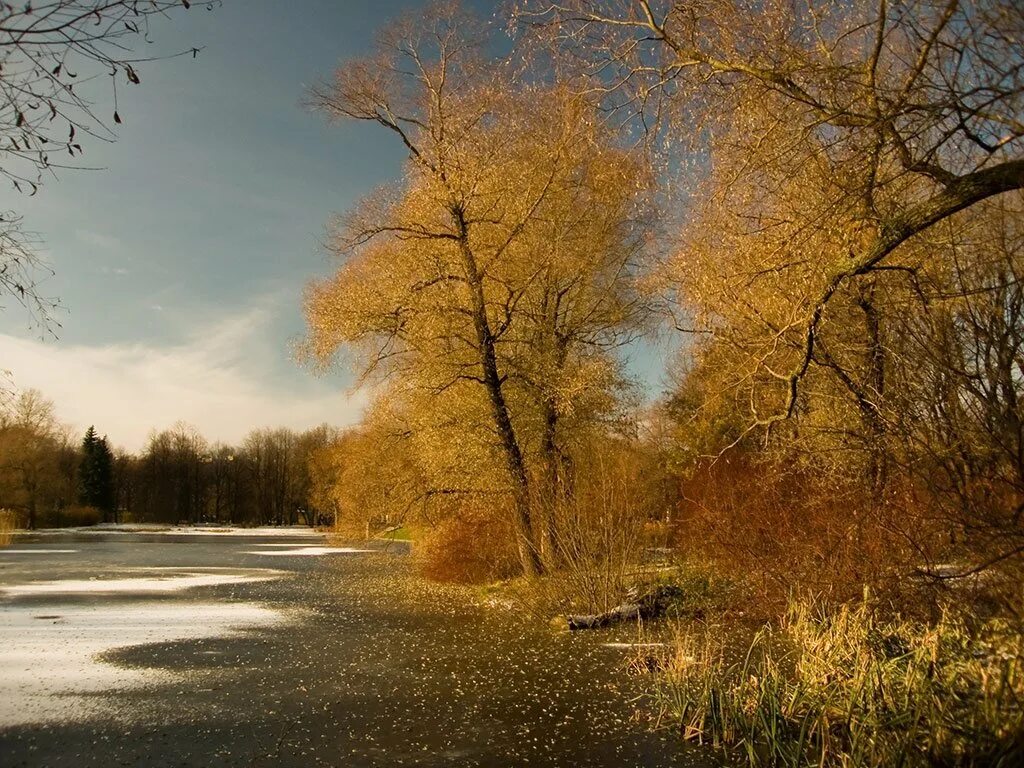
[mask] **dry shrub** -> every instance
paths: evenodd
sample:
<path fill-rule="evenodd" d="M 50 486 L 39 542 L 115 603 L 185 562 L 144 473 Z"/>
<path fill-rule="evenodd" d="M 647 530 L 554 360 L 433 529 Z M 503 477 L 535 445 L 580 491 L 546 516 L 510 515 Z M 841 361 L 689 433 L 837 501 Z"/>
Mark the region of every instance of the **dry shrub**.
<path fill-rule="evenodd" d="M 554 504 L 554 524 L 556 532 L 558 567 L 548 585 L 556 594 L 552 596 L 562 609 L 595 612 L 606 611 L 621 603 L 628 590 L 636 585 L 650 535 L 657 535 L 655 496 L 651 493 L 642 454 L 628 446 L 611 444 L 593 448 L 577 458 L 578 475 L 572 495 L 562 495 Z"/>
<path fill-rule="evenodd" d="M 482 583 L 510 577 L 519 573 L 520 569 L 514 534 L 509 524 L 491 511 L 472 509 L 464 506 L 458 513 L 440 522 L 424 532 L 424 537 L 415 544 L 414 554 L 418 567 L 424 576 L 435 581 L 462 583 Z"/>
<path fill-rule="evenodd" d="M 554 551 L 546 554 L 546 575 L 502 585 L 499 591 L 532 617 L 545 621 L 556 615 L 597 613 L 612 609 L 630 598 L 630 593 L 643 592 L 665 575 L 648 555 L 650 547 L 664 547 L 670 507 L 665 491 L 666 477 L 650 452 L 637 442 L 607 437 L 577 448 L 572 459 L 571 482 L 565 483 L 553 498 L 536 489 L 535 508 L 542 510 L 550 527 L 549 545 Z"/>
<path fill-rule="evenodd" d="M 67 527 L 86 527 L 99 524 L 103 519 L 103 513 L 95 507 L 80 505 L 73 505 L 60 510 L 53 510 L 40 515 L 41 526 L 54 528 Z"/>
<path fill-rule="evenodd" d="M 888 585 L 895 570 L 915 561 L 905 538 L 890 526 L 861 488 L 798 468 L 740 454 L 699 465 L 682 484 L 683 499 L 676 525 L 677 541 L 690 557 L 709 561 L 724 573 L 749 580 L 767 598 L 763 605 L 767 615 L 778 612 L 791 592 L 807 589 L 839 601 L 856 596 L 864 584 Z"/>
<path fill-rule="evenodd" d="M 10 545 L 13 539 L 15 529 L 17 528 L 18 516 L 13 510 L 7 509 L 0 509 L 0 546 L 6 546 Z"/>

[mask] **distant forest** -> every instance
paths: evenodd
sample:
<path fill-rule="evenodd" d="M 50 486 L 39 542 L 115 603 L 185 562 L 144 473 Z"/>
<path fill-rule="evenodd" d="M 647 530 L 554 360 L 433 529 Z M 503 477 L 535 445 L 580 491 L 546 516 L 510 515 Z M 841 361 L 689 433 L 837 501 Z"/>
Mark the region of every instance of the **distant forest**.
<path fill-rule="evenodd" d="M 332 459 L 332 446 L 340 439 L 341 431 L 326 424 L 300 433 L 286 428 L 254 429 L 238 446 L 209 441 L 193 427 L 183 423 L 152 434 L 145 448 L 136 454 L 111 447 L 99 424 L 80 435 L 56 419 L 53 404 L 36 390 L 26 390 L 0 410 L 0 509 L 12 510 L 20 526 L 34 528 L 94 524 L 100 522 L 218 523 L 249 525 L 328 525 L 335 516 L 334 503 L 321 490 L 331 486 L 337 465 Z"/>

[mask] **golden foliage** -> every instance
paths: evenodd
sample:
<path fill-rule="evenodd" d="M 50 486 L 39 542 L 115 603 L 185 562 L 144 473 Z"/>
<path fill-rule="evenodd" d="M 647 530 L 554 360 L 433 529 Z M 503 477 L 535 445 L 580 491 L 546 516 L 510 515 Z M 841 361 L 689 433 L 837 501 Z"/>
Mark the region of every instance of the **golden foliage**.
<path fill-rule="evenodd" d="M 397 52 L 385 45 L 377 57 L 399 56 L 418 71 L 410 85 L 372 74 L 376 65 L 359 61 L 342 67 L 332 85 L 313 93 L 313 103 L 330 114 L 374 121 L 399 134 L 410 154 L 403 180 L 392 189 L 380 191 L 337 222 L 331 246 L 344 261 L 335 275 L 309 287 L 307 355 L 325 365 L 343 349 L 364 377 L 380 386 L 375 426 L 400 441 L 419 482 L 408 484 L 413 503 L 434 497 L 508 493 L 513 499 L 513 518 L 525 569 L 541 568 L 540 510 L 531 508 L 532 486 L 567 449 L 577 427 L 612 415 L 625 382 L 615 350 L 643 323 L 648 307 L 635 282 L 645 267 L 648 176 L 639 155 L 621 147 L 591 106 L 564 87 L 514 87 L 475 65 L 466 34 L 451 17 L 428 22 L 438 34 L 431 49 L 416 29 L 405 29 Z"/>

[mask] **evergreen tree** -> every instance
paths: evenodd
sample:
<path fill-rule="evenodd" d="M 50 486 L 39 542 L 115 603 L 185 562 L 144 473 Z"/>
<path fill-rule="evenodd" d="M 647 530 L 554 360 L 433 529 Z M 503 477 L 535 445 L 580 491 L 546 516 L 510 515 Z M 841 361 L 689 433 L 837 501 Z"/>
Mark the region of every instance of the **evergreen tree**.
<path fill-rule="evenodd" d="M 94 427 L 90 426 L 83 439 L 81 457 L 79 467 L 79 504 L 97 508 L 103 512 L 105 519 L 108 515 L 116 512 L 116 505 L 113 476 L 113 456 L 106 437 L 97 437 Z"/>
<path fill-rule="evenodd" d="M 79 468 L 78 499 L 80 505 L 91 506 L 96 496 L 97 481 L 95 469 L 95 460 L 97 437 L 94 427 L 90 426 L 86 432 L 82 442 Z"/>
<path fill-rule="evenodd" d="M 96 442 L 95 466 L 97 485 L 94 505 L 104 512 L 105 517 L 109 514 L 113 516 L 116 523 L 116 498 L 113 468 L 114 459 L 106 435 L 105 435 Z"/>

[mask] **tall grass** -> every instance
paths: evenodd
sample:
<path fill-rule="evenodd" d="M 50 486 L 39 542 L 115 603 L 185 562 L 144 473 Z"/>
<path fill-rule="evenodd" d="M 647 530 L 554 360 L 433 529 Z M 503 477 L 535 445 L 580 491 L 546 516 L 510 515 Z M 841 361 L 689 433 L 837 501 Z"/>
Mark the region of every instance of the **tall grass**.
<path fill-rule="evenodd" d="M 7 509 L 0 509 L 0 546 L 8 546 L 12 542 L 14 533 L 17 526 L 17 516 L 14 511 Z"/>
<path fill-rule="evenodd" d="M 755 766 L 1011 766 L 1024 765 L 1024 660 L 1021 634 L 1003 623 L 991 623 L 979 632 L 971 632 L 960 620 L 948 615 L 931 627 L 907 620 L 880 620 L 868 601 L 828 612 L 813 603 L 792 603 L 781 626 L 762 628 L 741 658 L 731 661 L 720 639 L 683 634 L 658 681 L 657 694 L 666 712 L 678 720 L 685 738 L 715 744 Z"/>

